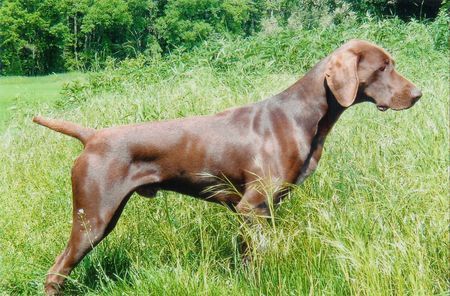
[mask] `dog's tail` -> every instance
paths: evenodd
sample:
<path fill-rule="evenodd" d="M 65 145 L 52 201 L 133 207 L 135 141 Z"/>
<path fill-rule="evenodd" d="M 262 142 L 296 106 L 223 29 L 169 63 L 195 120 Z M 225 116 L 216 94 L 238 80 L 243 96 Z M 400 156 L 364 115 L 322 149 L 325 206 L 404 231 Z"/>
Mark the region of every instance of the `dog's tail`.
<path fill-rule="evenodd" d="M 66 121 L 60 120 L 50 119 L 44 118 L 40 116 L 33 117 L 33 122 L 37 123 L 41 125 L 49 128 L 56 131 L 70 136 L 78 139 L 85 145 L 88 139 L 95 133 L 95 129 L 83 127 L 74 123 Z"/>

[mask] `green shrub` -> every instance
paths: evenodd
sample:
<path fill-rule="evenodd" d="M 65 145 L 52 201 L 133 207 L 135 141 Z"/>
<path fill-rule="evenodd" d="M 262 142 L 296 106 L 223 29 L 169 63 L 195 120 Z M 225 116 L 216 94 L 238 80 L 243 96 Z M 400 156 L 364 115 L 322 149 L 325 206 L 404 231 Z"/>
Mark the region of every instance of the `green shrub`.
<path fill-rule="evenodd" d="M 449 26 L 450 18 L 447 10 L 443 8 L 439 12 L 438 16 L 431 26 L 433 38 L 433 44 L 435 48 L 439 50 L 444 51 L 448 50 L 449 42 Z"/>
<path fill-rule="evenodd" d="M 358 26 L 373 18 L 380 19 L 386 16 L 400 16 L 406 20 L 434 16 L 429 10 L 437 10 L 435 4 L 431 9 L 429 3 L 438 3 L 438 1 L 426 1 L 368 0 L 361 1 L 349 0 L 177 0 L 101 0 L 97 1 L 83 0 L 45 0 L 39 1 L 5 0 L 0 2 L 0 74 L 25 74 L 30 75 L 69 70 L 97 70 L 106 66 L 106 62 L 109 57 L 120 60 L 136 57 L 141 54 L 153 57 L 171 53 L 178 50 L 191 50 L 209 39 L 232 38 L 239 36 L 251 36 L 263 29 L 267 32 L 277 33 L 282 27 L 314 29 L 320 27 L 324 28 L 346 22 Z M 443 48 L 445 39 L 441 25 L 436 41 L 436 46 Z M 442 26 L 446 20 L 443 11 L 441 18 Z"/>
<path fill-rule="evenodd" d="M 156 25 L 156 29 L 158 36 L 168 48 L 181 47 L 191 48 L 196 45 L 205 40 L 213 33 L 228 33 L 240 35 L 245 34 L 249 34 L 257 29 L 258 24 L 263 12 L 258 7 L 253 1 L 247 0 L 170 0 L 166 5 L 162 17 L 157 20 Z"/>

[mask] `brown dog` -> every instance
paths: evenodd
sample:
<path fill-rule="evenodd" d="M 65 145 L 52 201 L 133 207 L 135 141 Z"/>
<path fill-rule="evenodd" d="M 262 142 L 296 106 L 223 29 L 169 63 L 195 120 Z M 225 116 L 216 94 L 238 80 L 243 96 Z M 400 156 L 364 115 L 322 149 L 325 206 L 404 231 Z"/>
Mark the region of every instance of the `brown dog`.
<path fill-rule="evenodd" d="M 211 201 L 225 204 L 239 213 L 268 216 L 270 202 L 276 203 L 287 191 L 285 184 L 302 182 L 317 166 L 326 136 L 344 110 L 351 105 L 365 101 L 372 101 L 382 112 L 389 108 L 400 110 L 409 108 L 422 96 L 421 91 L 416 86 L 396 72 L 394 61 L 386 51 L 366 41 L 352 40 L 345 44 L 320 62 L 302 78 L 286 90 L 266 100 L 250 105 L 224 111 L 215 115 L 115 127 L 96 130 L 79 126 L 68 122 L 34 117 L 34 122 L 79 139 L 85 146 L 83 153 L 76 160 L 72 170 L 73 204 L 73 222 L 71 235 L 67 247 L 57 258 L 46 279 L 45 288 L 47 294 L 56 294 L 65 278 L 83 257 L 113 229 L 128 199 L 134 192 L 147 197 L 153 197 L 159 189 L 174 191 Z M 268 179 L 280 189 L 271 196 L 267 196 L 250 185 L 258 178 Z M 241 194 L 233 194 L 219 191 L 213 194 L 208 193 L 208 188 L 220 185 L 222 177 L 230 181 Z"/>

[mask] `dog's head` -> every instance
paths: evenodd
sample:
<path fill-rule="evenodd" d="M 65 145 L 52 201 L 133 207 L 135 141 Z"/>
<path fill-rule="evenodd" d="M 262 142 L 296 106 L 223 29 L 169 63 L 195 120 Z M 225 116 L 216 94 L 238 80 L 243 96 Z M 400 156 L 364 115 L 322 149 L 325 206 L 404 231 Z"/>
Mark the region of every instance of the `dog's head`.
<path fill-rule="evenodd" d="M 374 102 L 380 111 L 384 111 L 390 108 L 394 110 L 401 110 L 409 108 L 415 104 L 422 95 L 421 91 L 411 82 L 405 78 L 395 70 L 395 63 L 391 56 L 383 49 L 369 42 L 360 40 L 351 40 L 332 53 L 328 63 L 325 78 L 331 91 L 341 106 L 347 107 L 353 104 L 356 99 L 361 100 L 369 100 Z"/>

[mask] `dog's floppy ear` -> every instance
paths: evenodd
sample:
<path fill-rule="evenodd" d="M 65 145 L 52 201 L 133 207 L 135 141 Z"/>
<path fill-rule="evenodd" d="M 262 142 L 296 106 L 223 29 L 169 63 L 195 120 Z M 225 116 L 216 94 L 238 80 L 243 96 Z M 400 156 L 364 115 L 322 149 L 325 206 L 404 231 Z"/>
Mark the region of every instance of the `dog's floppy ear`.
<path fill-rule="evenodd" d="M 359 80 L 357 70 L 359 59 L 358 55 L 350 50 L 346 49 L 333 53 L 329 62 L 325 75 L 327 83 L 334 96 L 335 96 L 340 105 L 344 107 L 349 107 L 355 100 L 359 84 Z"/>

